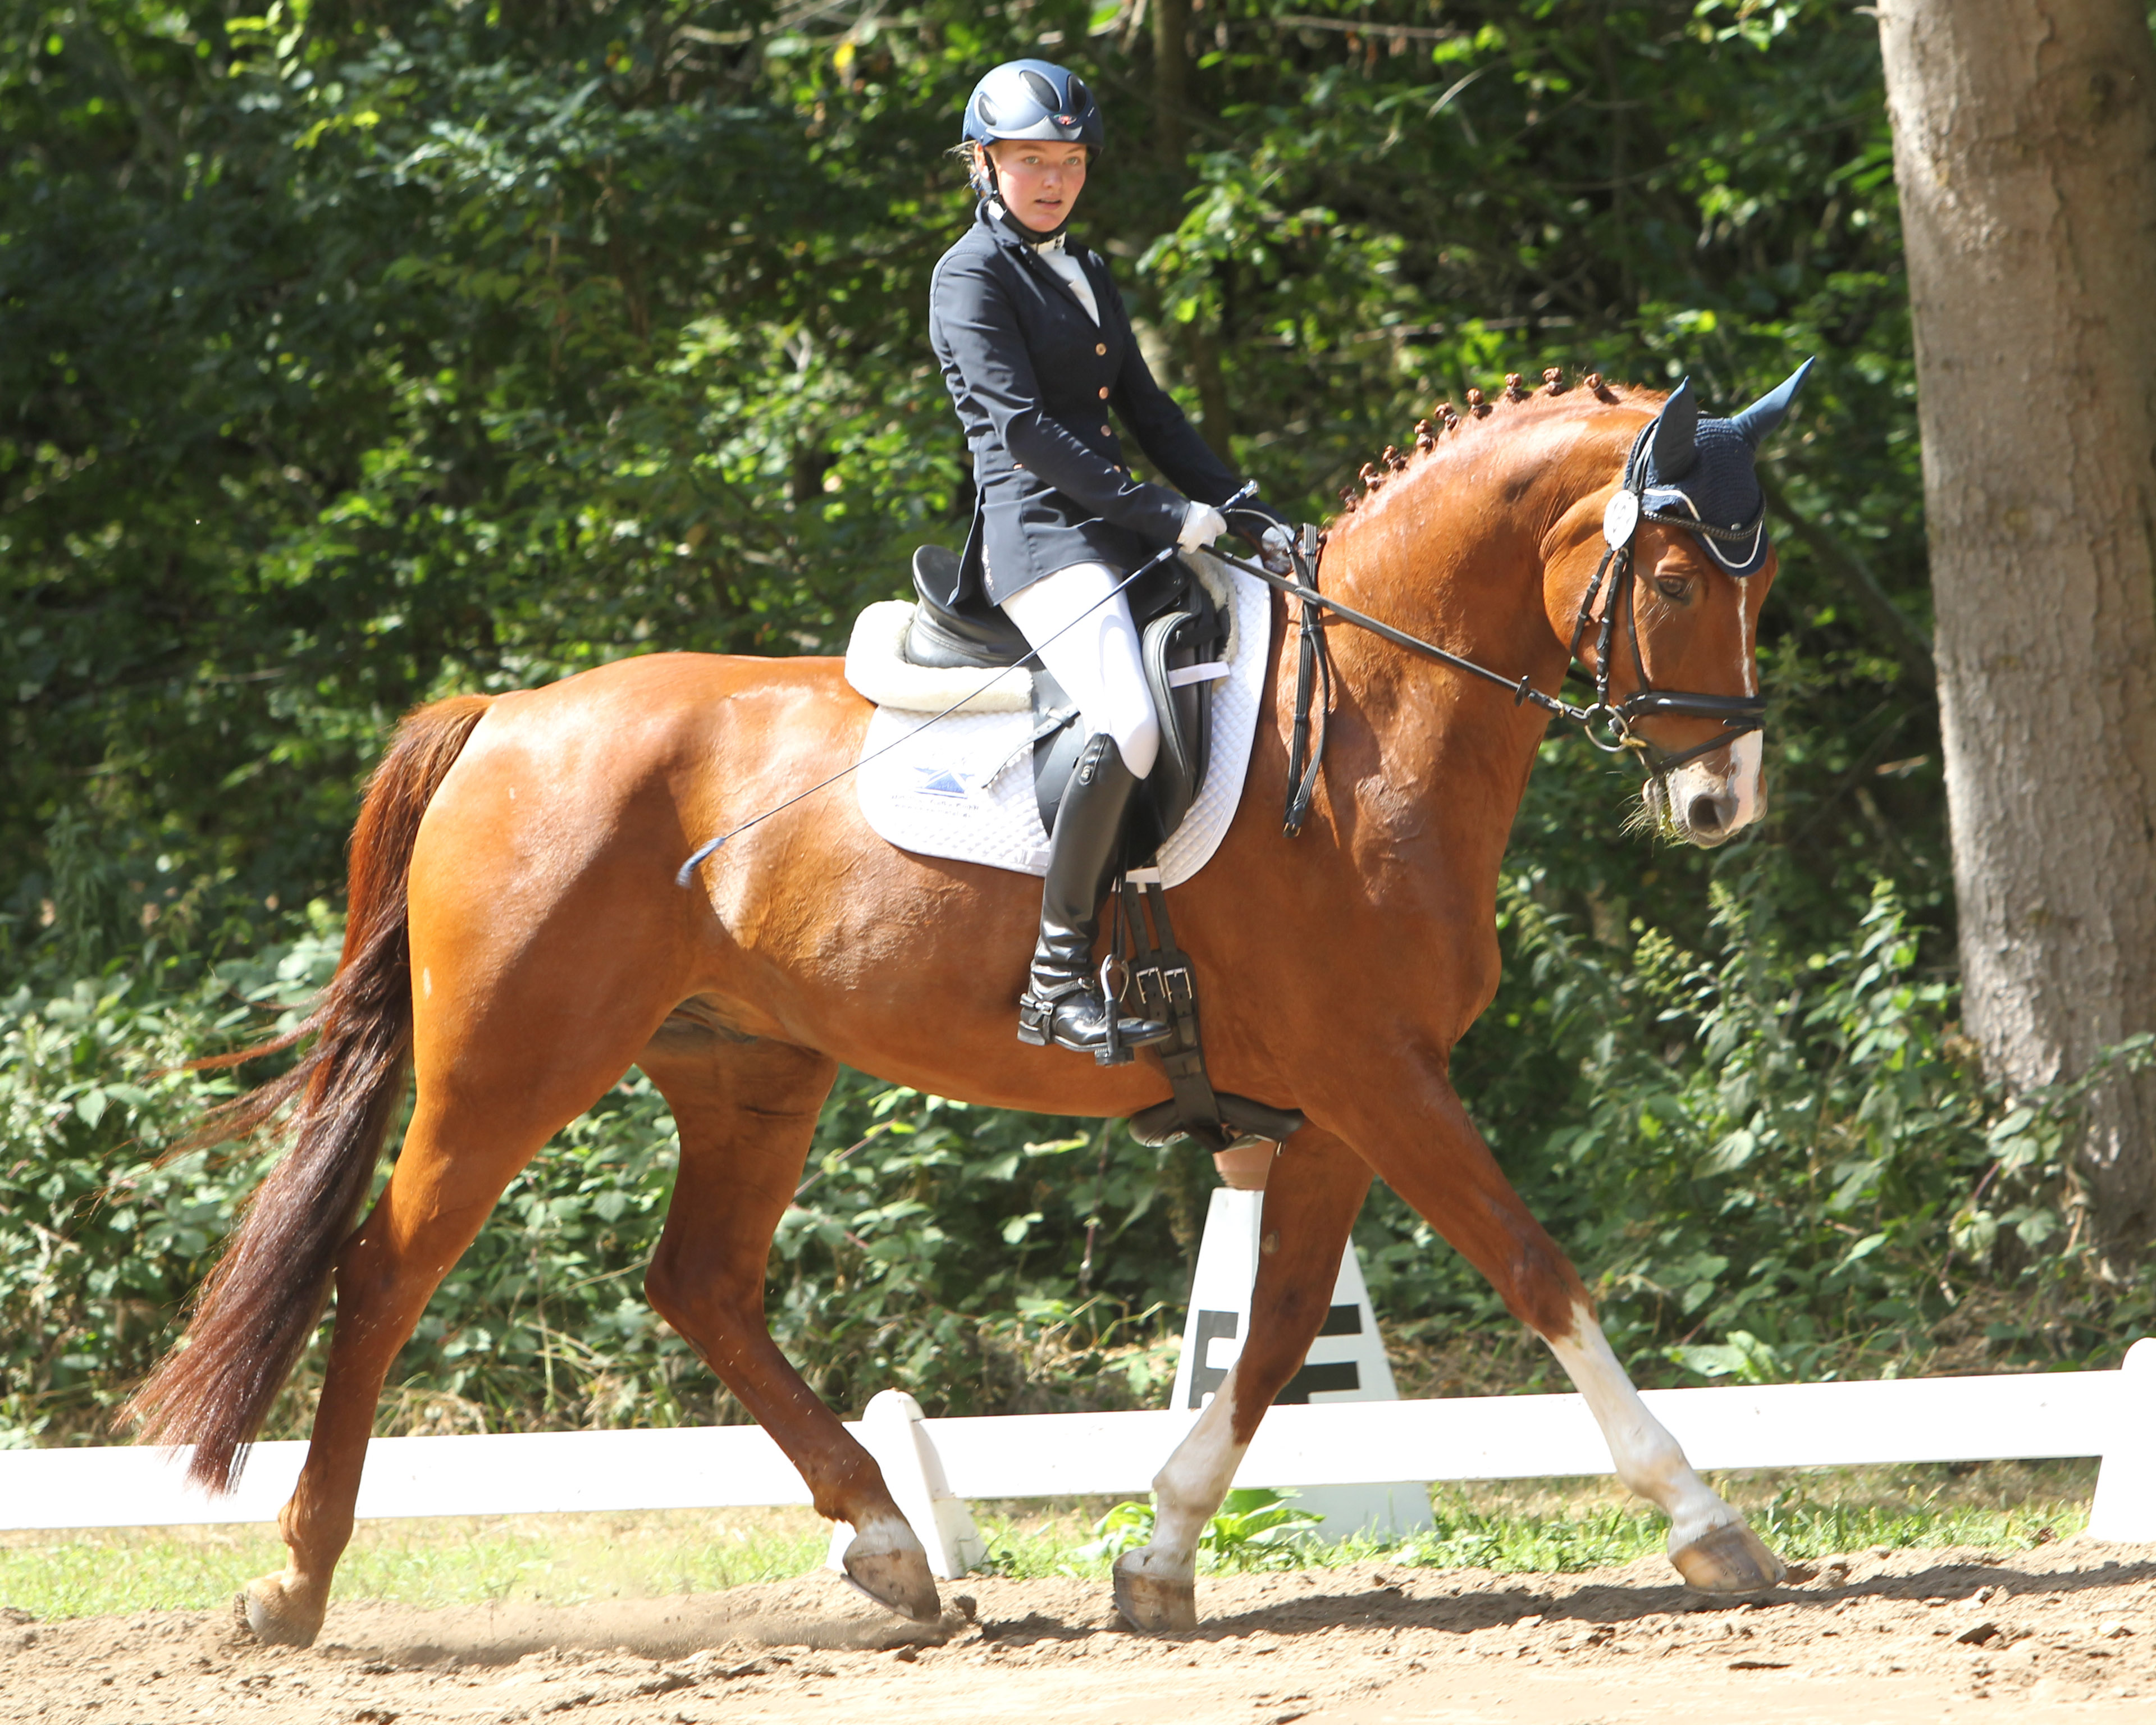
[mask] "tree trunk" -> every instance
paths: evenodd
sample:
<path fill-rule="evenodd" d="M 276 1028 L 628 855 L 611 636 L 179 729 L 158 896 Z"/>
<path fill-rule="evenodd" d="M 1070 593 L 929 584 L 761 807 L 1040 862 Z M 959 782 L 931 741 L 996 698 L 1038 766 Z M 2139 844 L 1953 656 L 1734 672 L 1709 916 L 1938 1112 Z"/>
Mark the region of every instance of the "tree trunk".
<path fill-rule="evenodd" d="M 1188 63 L 1188 0 L 1151 0 L 1154 59 L 1153 87 L 1156 145 L 1162 156 L 1179 169 L 1187 150 L 1187 132 L 1184 121 Z"/>
<path fill-rule="evenodd" d="M 1150 0 L 1154 58 L 1153 74 L 1154 136 L 1161 158 L 1173 166 L 1175 184 L 1181 187 L 1188 143 L 1187 117 L 1188 99 L 1188 0 Z M 1199 321 L 1183 326 L 1182 336 L 1188 376 L 1199 397 L 1199 428 L 1204 439 L 1223 460 L 1231 460 L 1233 427 L 1217 347 Z"/>
<path fill-rule="evenodd" d="M 1881 0 L 1881 32 L 1914 317 L 1938 672 L 1953 849 L 1966 1019 L 1993 1073 L 2017 1091 L 2076 1073 L 2099 1048 L 2156 1024 L 2156 49 L 2139 0 Z M 2097 1239 L 2114 1260 L 2138 1256 L 2156 1234 L 2156 1081 L 2113 1084 L 2094 1101 L 2076 1159 Z"/>
<path fill-rule="evenodd" d="M 1223 460 L 1232 464 L 1232 441 L 1234 429 L 1225 384 L 1214 342 L 1198 319 L 1183 326 L 1190 377 L 1199 393 L 1200 429 L 1204 440 Z"/>

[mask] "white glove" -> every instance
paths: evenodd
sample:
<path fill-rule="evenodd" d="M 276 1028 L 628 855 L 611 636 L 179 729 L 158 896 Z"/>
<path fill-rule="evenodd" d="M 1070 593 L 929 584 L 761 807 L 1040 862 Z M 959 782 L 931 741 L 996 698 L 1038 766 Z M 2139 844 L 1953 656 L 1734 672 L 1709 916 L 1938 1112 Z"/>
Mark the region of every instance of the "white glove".
<path fill-rule="evenodd" d="M 1279 575 L 1287 575 L 1293 570 L 1292 552 L 1293 541 L 1288 527 L 1276 522 L 1268 527 L 1261 536 L 1260 545 L 1260 559 L 1262 565 L 1269 572 Z"/>
<path fill-rule="evenodd" d="M 1193 501 L 1188 506 L 1177 539 L 1178 549 L 1188 553 L 1204 548 L 1227 532 L 1227 524 L 1220 511 L 1210 505 Z"/>

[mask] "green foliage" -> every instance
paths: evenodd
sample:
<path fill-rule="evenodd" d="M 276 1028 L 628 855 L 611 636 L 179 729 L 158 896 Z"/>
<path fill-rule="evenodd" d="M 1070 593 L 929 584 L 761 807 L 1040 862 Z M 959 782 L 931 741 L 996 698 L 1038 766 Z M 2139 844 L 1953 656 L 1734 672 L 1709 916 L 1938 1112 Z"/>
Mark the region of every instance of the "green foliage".
<path fill-rule="evenodd" d="M 1154 357 L 1276 499 L 1312 510 L 1443 393 L 1564 362 L 1656 382 L 1689 370 L 1724 405 L 1820 350 L 1803 429 L 1779 445 L 1793 495 L 1870 555 L 1897 602 L 1923 608 L 1907 331 L 1872 26 L 1819 0 L 1758 13 L 1682 0 L 1599 11 L 1469 5 L 1396 39 L 1349 7 L 1329 30 L 1272 3 L 1228 5 L 1194 72 L 1200 147 L 1185 163 L 1145 149 L 1146 36 L 1127 8 L 927 7 L 897 22 L 843 6 L 798 22 L 752 0 L 685 8 L 274 5 L 253 21 L 209 6 L 82 0 L 55 29 L 49 8 L 0 3 L 0 301 L 7 319 L 0 448 L 0 687 L 16 691 L 1 814 L 18 914 L 50 897 L 54 823 L 73 819 L 104 856 L 169 860 L 172 886 L 212 883 L 219 923 L 334 891 L 355 782 L 399 709 L 449 687 L 516 687 L 659 645 L 786 652 L 835 641 L 860 602 L 898 587 L 913 539 L 956 533 L 970 504 L 960 444 L 924 340 L 926 272 L 965 216 L 963 179 L 942 156 L 963 91 L 988 59 L 1050 43 L 1105 90 L 1116 145 L 1085 217 L 1088 238 L 1118 255 Z M 1778 696 L 1822 723 L 1779 804 L 1794 816 L 1889 732 L 1911 758 L 1927 751 L 1932 715 L 1799 550 L 1770 617 Z M 1929 768 L 1863 789 L 1934 867 L 1938 784 Z M 1829 882 L 1848 812 L 1784 830 Z"/>
<path fill-rule="evenodd" d="M 2061 1148 L 2079 1101 L 2115 1066 L 2146 1064 L 2150 1039 L 2134 1039 L 2081 1081 L 2024 1096 L 2010 1109 L 1984 1084 L 1954 1025 L 1951 984 L 1918 971 L 1919 943 L 1893 886 L 1881 880 L 1850 938 L 1810 953 L 1790 945 L 1774 860 L 1710 886 L 1709 958 L 1640 920 L 1598 939 L 1549 907 L 1547 877 L 1518 873 L 1505 882 L 1500 916 L 1517 962 L 1471 1048 L 1480 1082 L 1478 1114 L 1494 1142 L 1508 1149 L 1522 1194 L 1587 1266 L 1620 1351 L 1655 1350 L 1689 1374 L 1748 1382 L 1897 1373 L 1941 1357 L 1974 1365 L 1995 1357 L 2074 1364 L 2102 1357 L 2150 1321 L 2145 1301 L 2106 1288 L 2080 1239 Z M 1460 1266 L 1449 1289 L 1425 1267 L 1435 1244 L 1428 1227 L 1392 1204 L 1365 1221 L 1365 1250 L 1373 1293 L 1397 1317 L 1421 1310 L 1475 1325 L 1494 1320 L 1491 1296 Z"/>
<path fill-rule="evenodd" d="M 235 1217 L 239 1199 L 262 1170 L 255 1162 L 214 1169 L 200 1153 L 160 1164 L 153 1154 L 210 1088 L 183 1076 L 146 1071 L 202 1051 L 201 1026 L 182 1009 L 151 1003 L 131 983 L 108 990 L 85 979 L 56 999 L 34 1000 L 26 988 L 0 1002 L 0 1107 L 5 1107 L 6 1165 L 0 1176 L 0 1442 L 13 1445 L 80 1430 L 115 1401 L 119 1386 L 145 1371 L 167 1339 L 173 1311 Z"/>
<path fill-rule="evenodd" d="M 787 654 L 833 646 L 862 601 L 901 589 L 911 545 L 963 532 L 970 480 L 924 334 L 927 274 L 968 210 L 946 147 L 971 80 L 1007 54 L 1049 52 L 1102 91 L 1112 138 L 1079 224 L 1116 262 L 1148 354 L 1218 444 L 1285 506 L 1311 515 L 1439 398 L 1557 365 L 1664 384 L 1686 372 L 1725 411 L 1818 352 L 1803 412 L 1771 450 L 1780 491 L 1817 531 L 1789 536 L 1762 639 L 1772 811 L 1757 838 L 1710 856 L 1617 837 L 1627 783 L 1585 750 L 1550 743 L 1517 824 L 1502 911 L 1507 981 L 1453 1070 L 1517 1183 L 1603 1291 L 1619 1346 L 1651 1373 L 1748 1377 L 2108 1359 L 2148 1323 L 2144 1301 L 2092 1277 L 2058 1151 L 2079 1092 L 1993 1095 L 1957 1036 L 1938 721 L 1922 649 L 1928 616 L 1908 316 L 1873 21 L 1823 0 L 1639 0 L 1602 8 L 1212 0 L 1194 10 L 1186 153 L 1161 149 L 1150 35 L 1134 5 L 770 6 L 282 0 L 249 15 L 200 0 L 0 1 L 0 1429 L 17 1441 L 86 1437 L 161 1345 L 259 1170 L 249 1154 L 165 1156 L 229 1083 L 176 1068 L 257 1032 L 325 974 L 357 785 L 403 708 L 453 689 L 513 689 L 662 647 Z M 1202 1167 L 1075 1124 L 961 1107 L 846 1077 L 771 1263 L 773 1327 L 819 1389 L 844 1407 L 896 1382 L 940 1411 L 1143 1402 L 1165 1381 L 1204 1183 Z M 636 1286 L 666 1208 L 675 1147 L 662 1101 L 634 1074 L 531 1165 L 428 1312 L 384 1420 L 399 1430 L 736 1417 Z M 1509 1322 L 1424 1224 L 1381 1194 L 1361 1228 L 1380 1312 L 1414 1350 L 1494 1334 Z M 311 1363 L 276 1418 L 287 1431 L 305 1414 Z"/>
<path fill-rule="evenodd" d="M 1301 1511 L 1293 1502 L 1300 1494 L 1260 1487 L 1235 1487 L 1228 1491 L 1219 1511 L 1208 1521 L 1199 1538 L 1199 1563 L 1205 1573 L 1236 1573 L 1250 1569 L 1293 1567 L 1312 1559 L 1312 1534 L 1322 1525 L 1322 1517 Z M 1112 1563 L 1124 1553 L 1151 1543 L 1156 1519 L 1154 1506 L 1133 1500 L 1116 1505 L 1093 1526 L 1096 1539 L 1075 1549 L 1064 1571 L 1075 1574 Z"/>

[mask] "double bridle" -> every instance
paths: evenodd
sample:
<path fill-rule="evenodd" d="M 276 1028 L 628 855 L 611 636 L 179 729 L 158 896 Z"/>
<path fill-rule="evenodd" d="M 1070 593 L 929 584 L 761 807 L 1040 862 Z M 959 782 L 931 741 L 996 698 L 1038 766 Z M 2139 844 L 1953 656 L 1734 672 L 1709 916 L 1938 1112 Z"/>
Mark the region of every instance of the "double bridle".
<path fill-rule="evenodd" d="M 1235 557 L 1222 559 L 1301 603 L 1301 648 L 1290 752 L 1286 833 L 1294 837 L 1306 816 L 1322 762 L 1322 732 L 1314 752 L 1310 746 L 1312 696 L 1321 688 L 1329 706 L 1332 673 L 1321 609 L 1413 652 L 1512 691 L 1515 705 L 1527 703 L 1578 725 L 1589 743 L 1608 753 L 1630 753 L 1658 783 L 1677 768 L 1764 725 L 1764 696 L 1721 696 L 1653 688 L 1645 665 L 1635 611 L 1636 536 L 1643 518 L 1727 542 L 1752 539 L 1758 531 L 1764 512 L 1744 528 L 1728 530 L 1668 511 L 1647 509 L 1645 445 L 1652 424 L 1635 437 L 1623 471 L 1622 485 L 1604 511 L 1604 550 L 1582 599 L 1567 655 L 1568 675 L 1602 598 L 1593 677 L 1595 700 L 1584 706 L 1541 691 L 1527 675 L 1516 680 L 1382 622 L 1321 593 L 1317 587 L 1317 531 L 1306 525 L 1291 553 L 1298 578 L 1291 580 Z M 1637 721 L 1658 716 L 1720 720 L 1725 734 L 1676 754 L 1666 754 L 1634 729 Z M 1619 616 L 1623 616 L 1638 687 L 1619 703 L 1611 701 L 1611 668 Z"/>

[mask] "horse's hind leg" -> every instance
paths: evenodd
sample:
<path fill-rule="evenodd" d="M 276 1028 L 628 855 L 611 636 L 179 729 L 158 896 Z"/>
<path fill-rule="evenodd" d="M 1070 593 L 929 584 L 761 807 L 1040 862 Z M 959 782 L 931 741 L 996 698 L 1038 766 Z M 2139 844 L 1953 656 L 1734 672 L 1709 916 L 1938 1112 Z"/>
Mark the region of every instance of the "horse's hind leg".
<path fill-rule="evenodd" d="M 612 1076 L 594 1077 L 591 1095 L 580 1103 L 561 1102 L 562 1114 L 439 1103 L 424 1086 L 390 1179 L 368 1218 L 341 1253 L 335 1272 L 337 1312 L 305 1467 L 279 1521 L 290 1557 L 287 1568 L 250 1582 L 238 1601 L 249 1626 L 265 1643 L 311 1645 L 324 1619 L 334 1568 L 351 1536 L 355 1504 L 379 1397 L 387 1374 L 440 1281 L 474 1239 L 506 1185 L 558 1127 L 603 1093 Z"/>
<path fill-rule="evenodd" d="M 921 1622 L 940 1615 L 939 1598 L 925 1551 L 892 1499 L 876 1463 L 810 1388 L 772 1339 L 764 1315 L 764 1287 L 770 1244 L 779 1219 L 793 1199 L 836 1064 L 821 1054 L 767 1040 L 733 1043 L 696 1033 L 666 1034 L 642 1060 L 674 1111 L 680 1137 L 680 1175 L 645 1286 L 654 1308 L 685 1337 L 779 1445 L 801 1474 L 821 1515 L 852 1524 L 857 1533 L 844 1559 L 850 1577 L 875 1599 Z"/>
<path fill-rule="evenodd" d="M 1157 1509 L 1154 1533 L 1147 1546 L 1126 1553 L 1114 1565 L 1114 1596 L 1118 1610 L 1134 1628 L 1147 1631 L 1188 1630 L 1195 1628 L 1194 1570 L 1198 1540 L 1209 1518 L 1218 1511 L 1264 1412 L 1301 1365 L 1327 1314 L 1343 1248 L 1368 1189 L 1370 1171 L 1343 1142 L 1313 1126 L 1295 1133 L 1275 1158 L 1266 1185 L 1260 1230 L 1261 1245 L 1248 1335 L 1235 1364 L 1197 1422 L 1153 1481 Z"/>
<path fill-rule="evenodd" d="M 1377 1173 L 1488 1279 L 1512 1312 L 1543 1339 L 1578 1389 L 1608 1441 L 1620 1481 L 1670 1517 L 1669 1554 L 1687 1583 L 1705 1592 L 1744 1594 L 1779 1584 L 1787 1571 L 1733 1508 L 1702 1480 L 1671 1433 L 1650 1413 L 1608 1343 L 1575 1269 L 1513 1191 L 1447 1082 L 1433 1076 L 1410 1094 L 1418 1105 L 1412 1112 L 1369 1118 L 1349 1128 L 1358 1151 Z"/>

